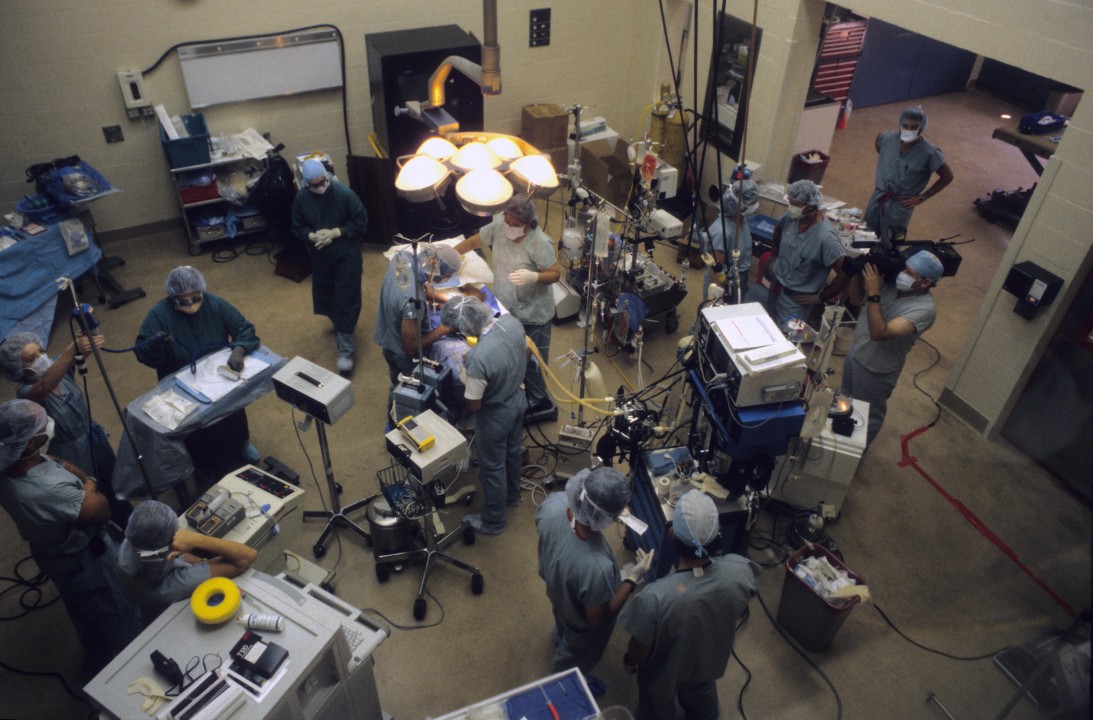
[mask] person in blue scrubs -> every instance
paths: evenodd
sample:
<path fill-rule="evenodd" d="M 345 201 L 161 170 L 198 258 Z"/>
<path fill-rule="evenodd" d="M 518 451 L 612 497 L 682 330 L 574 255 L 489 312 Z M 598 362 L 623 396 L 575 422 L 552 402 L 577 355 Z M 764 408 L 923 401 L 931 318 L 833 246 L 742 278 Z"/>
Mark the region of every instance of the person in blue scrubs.
<path fill-rule="evenodd" d="M 72 464 L 41 453 L 54 433 L 54 424 L 42 406 L 22 398 L 0 404 L 0 504 L 10 516 L 38 566 L 57 588 L 84 652 L 85 671 L 96 673 L 140 633 L 139 611 L 128 599 L 116 571 L 117 545 L 104 528 L 111 514 L 106 498 L 98 492 L 95 479 Z"/>
<path fill-rule="evenodd" d="M 920 104 L 902 111 L 899 120 L 899 130 L 879 133 L 875 141 L 878 157 L 875 173 L 875 189 L 868 202 L 864 216 L 867 227 L 874 232 L 885 247 L 894 247 L 891 241 L 904 238 L 914 209 L 940 192 L 953 181 L 954 175 L 940 149 L 923 136 L 927 125 L 926 115 Z M 931 187 L 926 187 L 934 173 L 939 177 Z"/>
<path fill-rule="evenodd" d="M 478 338 L 464 358 L 465 409 L 474 416 L 474 440 L 479 460 L 479 479 L 483 488 L 482 513 L 468 515 L 463 518 L 478 534 L 495 535 L 502 533 L 506 523 L 506 508 L 518 506 L 520 494 L 523 418 L 527 408 L 527 400 L 522 386 L 528 354 L 523 324 L 510 313 L 495 319 L 489 306 L 474 297 L 465 296 L 449 299 L 442 308 L 440 322 L 469 338 Z"/>
<path fill-rule="evenodd" d="M 769 264 L 776 282 L 771 288 L 767 307 L 778 326 L 783 328 L 789 319 L 794 317 L 806 322 L 813 306 L 822 304 L 840 293 L 850 281 L 842 271 L 845 253 L 834 228 L 824 216 L 822 209 L 823 197 L 818 187 L 809 180 L 800 180 L 790 185 L 787 191 L 789 207 L 775 229 L 772 256 Z M 828 275 L 833 270 L 837 272 L 836 278 L 828 285 Z"/>
<path fill-rule="evenodd" d="M 732 652 L 736 627 L 747 610 L 750 599 L 755 593 L 759 566 L 739 555 L 711 557 L 719 532 L 717 510 L 713 500 L 699 490 L 689 490 L 677 503 L 669 532 L 679 558 L 673 570 L 638 593 L 625 605 L 617 623 L 632 636 L 623 660 L 626 671 L 637 674 L 639 696 L 636 720 L 675 720 L 678 704 L 687 720 L 716 720 L 720 717 L 716 681 L 724 675 Z"/>
<path fill-rule="evenodd" d="M 51 456 L 68 461 L 89 475 L 96 477 L 100 491 L 110 503 L 111 519 L 123 528 L 133 510 L 129 502 L 117 499 L 112 484 L 115 462 L 115 454 L 105 429 L 92 419 L 88 402 L 75 380 L 75 371 L 78 354 L 83 362 L 92 351 L 91 342 L 101 348 L 105 340 L 101 334 L 93 334 L 89 341 L 80 331 L 75 342 L 69 343 L 59 356 L 51 360 L 40 337 L 33 332 L 20 332 L 9 336 L 0 346 L 0 366 L 9 379 L 19 383 L 16 395 L 44 406 L 48 415 L 55 423 L 55 434 L 47 449 Z"/>
<path fill-rule="evenodd" d="M 655 551 L 638 550 L 638 563 L 629 565 L 620 573 L 614 553 L 602 532 L 615 522 L 630 500 L 629 482 L 623 474 L 613 468 L 601 467 L 594 470 L 584 468 L 567 481 L 565 491 L 551 494 L 536 510 L 536 526 L 538 533 L 538 574 L 545 582 L 555 621 L 552 637 L 555 649 L 552 672 L 560 672 L 577 666 L 584 675 L 595 698 L 606 691 L 605 683 L 590 673 L 602 657 L 613 632 L 618 614 L 651 567 Z"/>
<path fill-rule="evenodd" d="M 723 266 L 730 279 L 734 250 L 739 252 L 736 266 L 738 273 L 741 300 L 747 295 L 749 284 L 749 275 L 753 254 L 753 242 L 748 218 L 758 209 L 759 186 L 751 179 L 736 181 L 722 196 L 721 211 L 718 218 L 710 224 L 703 245 L 703 252 L 711 254 L 717 264 Z M 704 273 L 702 303 L 709 299 L 709 287 L 712 282 L 712 270 L 708 265 Z M 734 295 L 728 302 L 737 302 Z"/>

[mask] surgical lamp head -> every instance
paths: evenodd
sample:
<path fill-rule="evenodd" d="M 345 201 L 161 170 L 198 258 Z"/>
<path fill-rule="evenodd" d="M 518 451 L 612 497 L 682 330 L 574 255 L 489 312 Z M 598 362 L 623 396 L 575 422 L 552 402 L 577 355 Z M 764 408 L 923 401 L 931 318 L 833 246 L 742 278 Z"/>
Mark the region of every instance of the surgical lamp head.
<path fill-rule="evenodd" d="M 625 476 L 614 468 L 600 467 L 594 470 L 584 469 L 577 473 L 567 482 L 566 491 L 569 507 L 576 521 L 598 532 L 602 532 L 613 523 L 628 505 L 630 498 L 630 487 Z"/>

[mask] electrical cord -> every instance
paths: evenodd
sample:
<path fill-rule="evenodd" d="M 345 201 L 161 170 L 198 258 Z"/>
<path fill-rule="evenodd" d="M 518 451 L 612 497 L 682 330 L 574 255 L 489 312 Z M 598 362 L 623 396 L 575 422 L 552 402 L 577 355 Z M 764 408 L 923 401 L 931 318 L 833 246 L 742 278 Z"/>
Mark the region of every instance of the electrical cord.
<path fill-rule="evenodd" d="M 977 661 L 992 658 L 1010 646 L 1003 647 L 985 654 L 974 656 L 958 656 L 927 646 L 916 641 L 911 638 L 898 628 L 886 613 L 874 602 L 872 604 L 874 608 L 888 625 L 902 638 L 914 646 L 931 653 L 936 654 L 949 659 L 960 661 Z"/>
<path fill-rule="evenodd" d="M 411 625 L 405 625 L 394 622 L 378 609 L 374 608 L 363 608 L 361 612 L 377 616 L 383 620 L 388 626 L 407 631 L 426 629 L 438 626 L 442 623 L 445 618 L 445 611 L 444 607 L 437 597 L 433 594 L 431 590 L 426 589 L 425 593 L 436 605 L 440 612 L 440 617 L 434 622 L 425 624 Z M 389 637 L 392 634 L 388 632 Z"/>
<path fill-rule="evenodd" d="M 841 698 L 837 688 L 831 680 L 801 646 L 778 622 L 770 611 L 761 594 L 757 588 L 756 596 L 764 612 L 773 626 L 795 652 L 817 673 L 830 689 L 836 702 L 837 708 L 837 719 L 841 720 L 843 716 L 843 708 Z"/>
<path fill-rule="evenodd" d="M 296 407 L 294 406 L 290 409 L 294 431 L 301 449 L 303 452 L 324 513 L 332 512 L 327 507 L 321 486 L 314 468 L 312 461 L 301 436 L 299 426 L 296 421 Z M 340 539 L 339 533 L 335 532 L 333 533 L 337 546 L 337 555 L 334 564 L 328 571 L 333 575 L 342 559 L 343 551 Z M 313 422 L 321 422 L 318 419 Z"/>
<path fill-rule="evenodd" d="M 915 373 L 913 377 L 913 386 L 933 402 L 936 410 L 936 414 L 934 418 L 926 427 L 931 428 L 940 420 L 941 414 L 941 409 L 936 399 L 918 384 L 918 377 L 922 374 L 927 372 L 939 364 L 941 358 L 941 354 L 939 349 L 928 341 L 920 337 L 920 341 L 935 351 L 936 356 L 935 360 L 927 367 Z"/>
<path fill-rule="evenodd" d="M 89 705 L 85 696 L 74 691 L 65 678 L 60 673 L 49 671 L 29 671 L 21 669 L 0 661 L 0 667 L 13 673 L 26 676 L 37 677 L 49 677 L 56 678 L 61 684 L 63 688 L 68 695 L 86 705 Z"/>
<path fill-rule="evenodd" d="M 744 695 L 752 679 L 752 674 L 750 670 L 738 655 L 734 644 L 731 653 L 732 657 L 738 662 L 745 673 L 746 677 L 738 695 L 737 704 L 738 709 L 743 720 L 748 720 L 743 705 Z M 744 610 L 745 611 L 740 621 L 736 627 L 736 633 L 745 625 L 750 618 L 750 608 Z"/>
<path fill-rule="evenodd" d="M 37 575 L 27 578 L 21 573 L 20 568 L 25 562 L 33 560 L 32 556 L 28 555 L 17 562 L 13 569 L 14 577 L 0 576 L 0 582 L 12 583 L 0 591 L 0 599 L 22 587 L 18 602 L 23 612 L 9 616 L 0 616 L 0 621 L 10 621 L 20 619 L 33 611 L 43 609 L 52 605 L 62 598 L 59 595 L 45 603 L 41 602 L 43 595 L 41 587 L 48 582 L 48 577 L 40 571 Z"/>
<path fill-rule="evenodd" d="M 211 258 L 214 263 L 224 263 L 231 262 L 242 256 L 252 256 L 265 255 L 269 264 L 277 264 L 272 255 L 274 248 L 273 244 L 267 240 L 247 242 L 241 250 L 234 246 L 230 248 L 217 250 L 212 254 Z"/>

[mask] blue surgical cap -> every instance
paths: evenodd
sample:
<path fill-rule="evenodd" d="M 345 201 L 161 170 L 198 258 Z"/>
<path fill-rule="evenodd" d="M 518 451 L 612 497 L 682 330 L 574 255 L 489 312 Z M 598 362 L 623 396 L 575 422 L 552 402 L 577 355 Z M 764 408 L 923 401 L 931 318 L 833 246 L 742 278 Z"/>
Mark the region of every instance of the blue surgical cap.
<path fill-rule="evenodd" d="M 17 332 L 7 337 L 0 346 L 0 367 L 8 379 L 18 383 L 25 379 L 25 370 L 22 363 L 22 354 L 25 347 L 29 344 L 36 344 L 40 347 L 44 347 L 41 339 L 35 332 Z"/>
<path fill-rule="evenodd" d="M 602 531 L 612 524 L 629 503 L 631 493 L 628 481 L 624 475 L 614 468 L 600 467 L 594 470 L 583 469 L 568 480 L 566 490 L 569 507 L 577 521 L 598 532 Z"/>
<path fill-rule="evenodd" d="M 309 183 L 317 179 L 326 175 L 326 169 L 319 160 L 313 158 L 305 161 L 302 166 L 301 171 L 302 176 L 305 183 Z"/>
<path fill-rule="evenodd" d="M 440 318 L 442 323 L 456 330 L 465 336 L 479 336 L 493 315 L 491 308 L 473 296 L 462 296 L 449 299 L 442 308 Z"/>
<path fill-rule="evenodd" d="M 900 116 L 900 126 L 906 121 L 919 122 L 919 135 L 926 131 L 927 121 L 924 110 L 921 105 L 915 105 L 904 110 Z"/>
<path fill-rule="evenodd" d="M 0 404 L 0 470 L 5 470 L 18 460 L 31 440 L 43 430 L 47 422 L 47 416 L 44 407 L 30 400 L 16 399 Z"/>
<path fill-rule="evenodd" d="M 165 290 L 168 296 L 174 297 L 193 292 L 205 292 L 207 285 L 202 273 L 192 266 L 180 266 L 170 271 L 165 283 Z"/>
<path fill-rule="evenodd" d="M 700 491 L 693 488 L 682 495 L 674 510 L 673 527 L 675 537 L 683 543 L 695 548 L 695 557 L 701 557 L 706 554 L 705 547 L 715 540 L 719 529 L 717 509 L 712 499 Z"/>
<path fill-rule="evenodd" d="M 174 510 L 164 503 L 152 499 L 142 503 L 135 508 L 126 526 L 125 537 L 139 550 L 148 551 L 157 550 L 169 546 L 178 528 L 178 517 Z"/>
<path fill-rule="evenodd" d="M 789 199 L 794 200 L 806 206 L 810 206 L 818 208 L 823 204 L 823 198 L 822 193 L 816 184 L 808 180 L 800 180 L 791 184 L 786 192 Z"/>
<path fill-rule="evenodd" d="M 504 211 L 505 214 L 511 215 L 530 227 L 535 229 L 538 225 L 536 211 L 534 205 L 529 197 L 524 195 L 516 195 L 509 202 Z"/>
<path fill-rule="evenodd" d="M 441 276 L 449 276 L 457 272 L 461 268 L 462 258 L 452 245 L 438 244 L 425 244 L 419 250 L 419 257 L 423 260 L 430 259 L 435 259 L 439 261 L 437 270 Z"/>
<path fill-rule="evenodd" d="M 757 201 L 760 193 L 760 189 L 757 183 L 753 180 L 749 179 L 735 182 L 732 186 L 733 191 L 742 201 L 745 207 Z"/>
<path fill-rule="evenodd" d="M 921 250 L 907 260 L 906 266 L 914 270 L 921 276 L 936 284 L 943 275 L 944 268 L 939 258 L 931 252 L 926 250 Z"/>

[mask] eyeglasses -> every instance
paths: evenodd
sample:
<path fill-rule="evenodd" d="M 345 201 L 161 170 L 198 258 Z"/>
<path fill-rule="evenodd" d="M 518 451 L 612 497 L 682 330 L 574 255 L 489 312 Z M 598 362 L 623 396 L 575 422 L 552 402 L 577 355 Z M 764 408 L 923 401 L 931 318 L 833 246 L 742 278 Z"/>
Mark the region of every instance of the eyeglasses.
<path fill-rule="evenodd" d="M 312 181 L 308 183 L 308 187 L 314 189 L 319 189 L 323 187 L 328 184 L 329 180 L 327 177 L 323 176 Z"/>
<path fill-rule="evenodd" d="M 195 296 L 191 297 L 181 296 L 174 298 L 174 303 L 176 307 L 191 307 L 202 302 L 203 298 L 203 294 L 199 292 Z"/>

